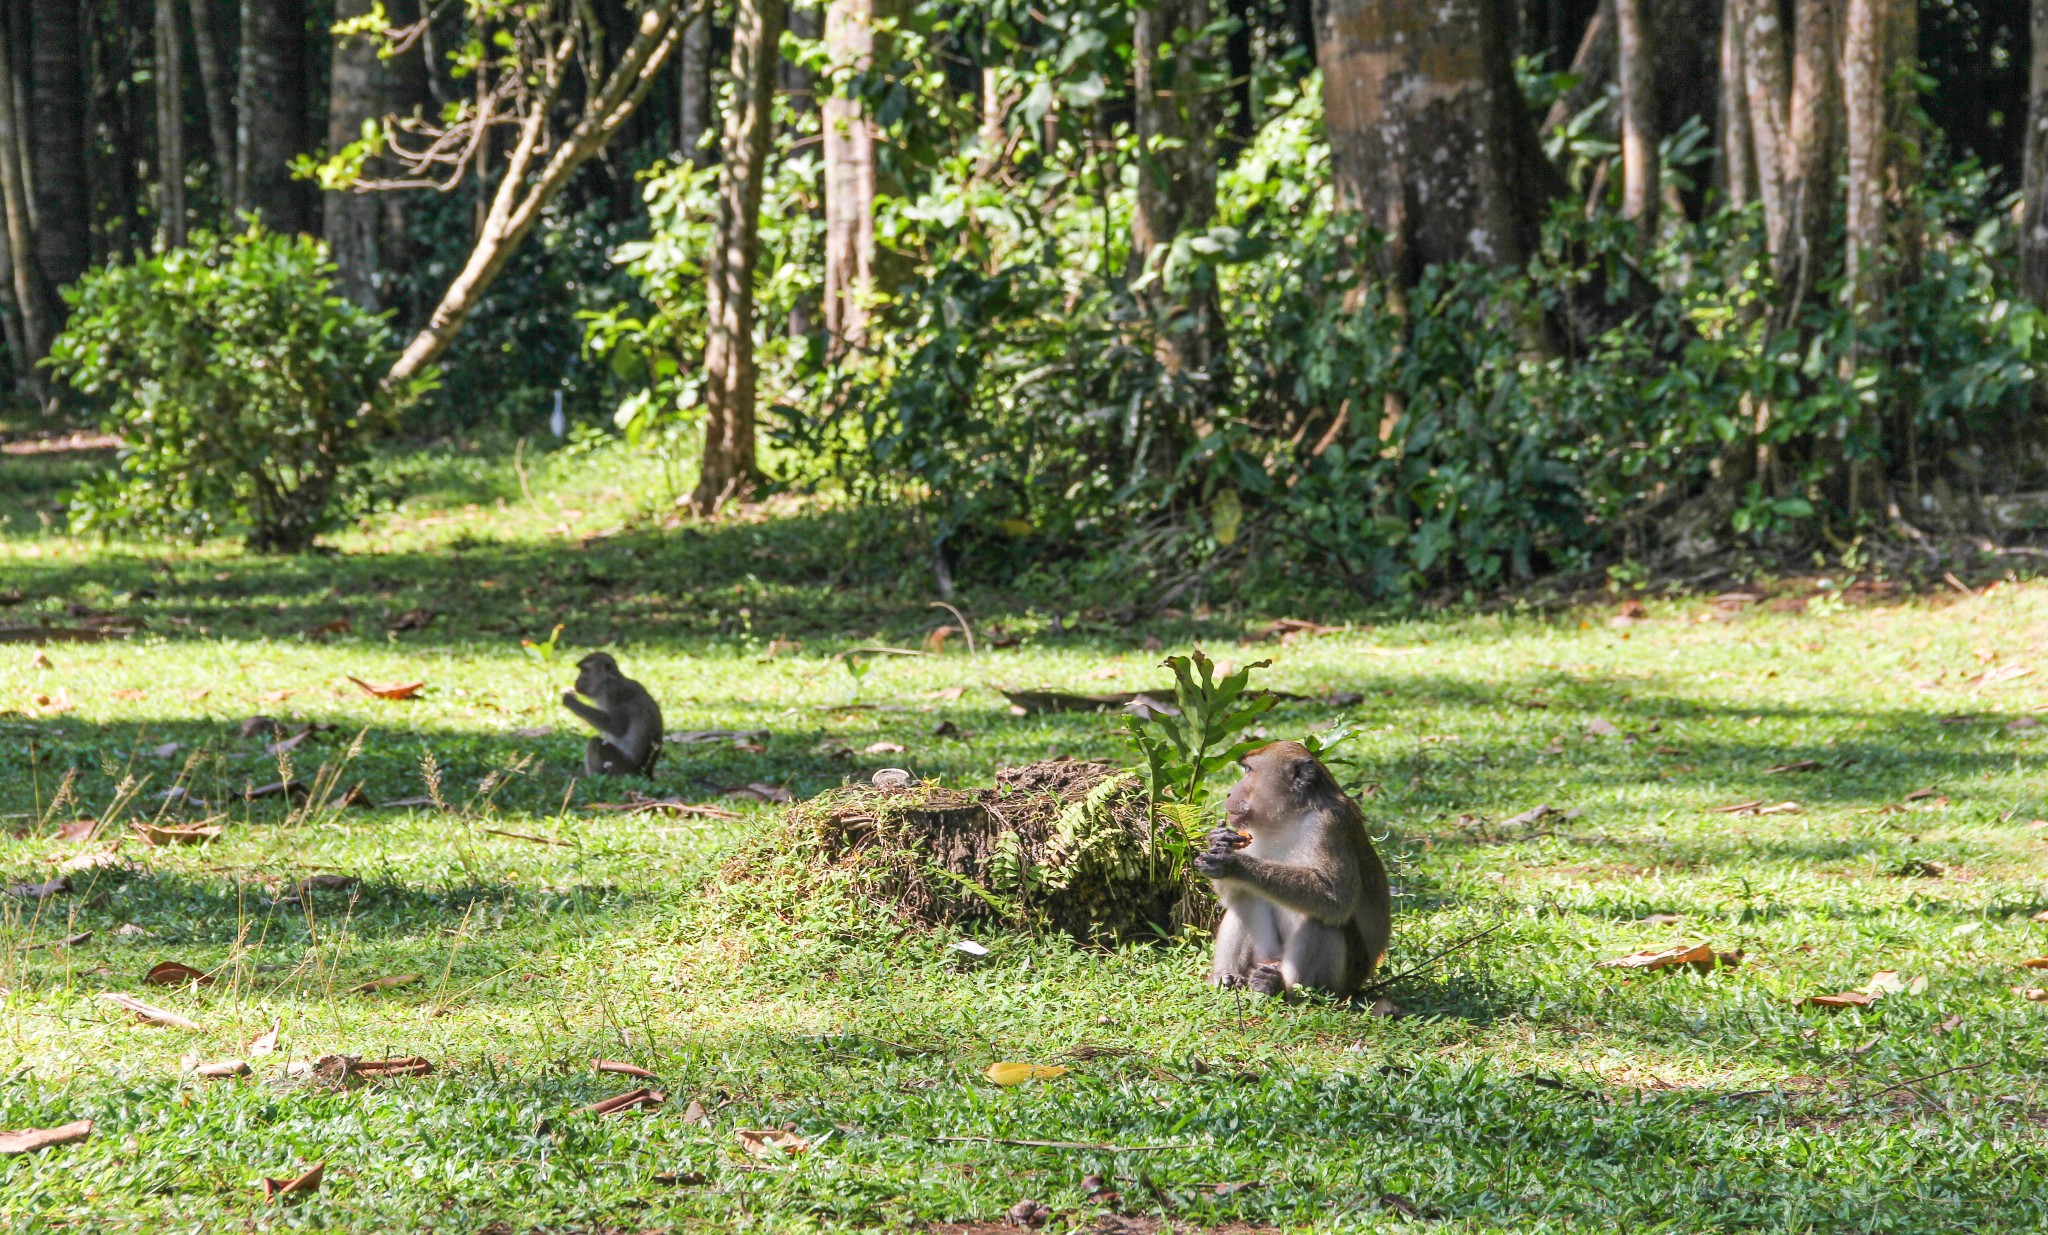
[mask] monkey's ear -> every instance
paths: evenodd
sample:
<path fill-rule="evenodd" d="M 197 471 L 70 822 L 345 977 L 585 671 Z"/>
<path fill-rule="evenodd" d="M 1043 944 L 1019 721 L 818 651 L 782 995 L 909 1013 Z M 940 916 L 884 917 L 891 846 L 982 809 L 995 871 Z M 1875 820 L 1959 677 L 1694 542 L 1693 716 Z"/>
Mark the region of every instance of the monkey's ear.
<path fill-rule="evenodd" d="M 1327 773 L 1320 763 L 1311 756 L 1293 760 L 1288 769 L 1288 784 L 1293 793 L 1299 798 L 1310 797 L 1322 788 Z"/>

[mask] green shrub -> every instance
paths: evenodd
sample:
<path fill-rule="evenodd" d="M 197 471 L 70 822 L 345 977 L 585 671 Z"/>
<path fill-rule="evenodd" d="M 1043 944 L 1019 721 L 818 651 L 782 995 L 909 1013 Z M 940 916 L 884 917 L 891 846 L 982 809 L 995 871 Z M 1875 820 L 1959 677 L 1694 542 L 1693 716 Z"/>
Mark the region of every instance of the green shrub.
<path fill-rule="evenodd" d="M 58 375 L 104 404 L 106 427 L 124 441 L 119 471 L 83 485 L 71 500 L 74 530 L 163 534 L 196 541 L 241 529 L 253 551 L 299 552 L 346 514 L 348 501 L 361 491 L 360 468 L 370 439 L 405 401 L 432 387 L 431 376 L 398 391 L 379 386 L 395 350 L 386 321 L 331 293 L 332 266 L 317 240 L 252 231 L 232 239 L 196 234 L 191 244 L 135 263 L 95 269 L 64 293 L 74 311 L 48 362 Z"/>

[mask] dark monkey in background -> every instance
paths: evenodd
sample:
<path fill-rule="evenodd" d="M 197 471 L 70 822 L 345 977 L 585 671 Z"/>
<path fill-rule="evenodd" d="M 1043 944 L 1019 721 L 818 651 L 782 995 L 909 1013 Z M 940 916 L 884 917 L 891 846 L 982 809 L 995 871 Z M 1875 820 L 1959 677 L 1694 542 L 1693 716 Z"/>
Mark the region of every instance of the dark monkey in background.
<path fill-rule="evenodd" d="M 1241 761 L 1246 773 L 1225 799 L 1227 824 L 1209 833 L 1209 848 L 1195 858 L 1196 870 L 1211 879 L 1225 912 L 1217 933 L 1211 981 L 1224 988 L 1241 987 L 1276 996 L 1296 987 L 1312 987 L 1343 997 L 1353 995 L 1382 962 L 1391 935 L 1391 898 L 1387 875 L 1365 828 L 1360 810 L 1317 757 L 1296 742 L 1274 742 L 1250 751 Z"/>
<path fill-rule="evenodd" d="M 646 688 L 623 674 L 612 656 L 602 652 L 586 655 L 578 663 L 579 672 L 574 691 L 563 694 L 563 705 L 599 731 L 600 737 L 590 739 L 586 746 L 585 767 L 587 775 L 651 774 L 659 755 L 664 731 L 660 709 Z M 583 702 L 577 695 L 596 701 L 594 707 Z"/>

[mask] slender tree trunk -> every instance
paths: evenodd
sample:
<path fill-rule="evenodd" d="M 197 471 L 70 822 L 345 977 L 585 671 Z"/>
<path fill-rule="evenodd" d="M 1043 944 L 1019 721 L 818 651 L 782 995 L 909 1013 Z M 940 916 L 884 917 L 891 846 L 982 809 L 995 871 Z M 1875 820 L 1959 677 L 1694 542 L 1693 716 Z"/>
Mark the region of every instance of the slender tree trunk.
<path fill-rule="evenodd" d="M 1838 0 L 1796 0 L 1793 69 L 1788 114 L 1788 161 L 1785 167 L 1785 244 L 1778 254 L 1778 276 L 1784 314 L 1792 314 L 1829 263 L 1832 248 L 1829 222 L 1840 161 L 1841 137 L 1839 79 L 1836 63 L 1842 41 Z"/>
<path fill-rule="evenodd" d="M 1448 0 L 1429 6 L 1417 0 L 1327 0 L 1319 17 L 1319 61 L 1324 71 L 1324 98 L 1338 200 L 1362 213 L 1388 238 L 1378 257 L 1388 278 L 1410 287 L 1429 264 L 1469 259 L 1493 266 L 1518 265 L 1535 249 L 1549 200 L 1562 190 L 1555 168 L 1544 158 L 1513 73 L 1511 42 L 1512 14 L 1503 0 Z"/>
<path fill-rule="evenodd" d="M 715 157 L 711 120 L 711 14 L 708 6 L 695 16 L 684 30 L 679 51 L 679 143 L 684 155 L 697 167 L 709 166 Z"/>
<path fill-rule="evenodd" d="M 2022 226 L 2019 239 L 2023 287 L 2036 306 L 2048 310 L 2048 0 L 2032 0 L 2031 12 L 2030 93 L 2025 144 L 2023 210 Z"/>
<path fill-rule="evenodd" d="M 755 475 L 755 408 L 757 375 L 754 344 L 754 281 L 758 252 L 758 223 L 767 153 L 770 140 L 779 41 L 784 19 L 784 0 L 735 0 L 731 77 L 734 94 L 724 129 L 717 226 L 707 273 L 708 334 L 705 354 L 707 421 L 700 477 L 690 502 L 693 512 L 706 517 L 751 485 Z"/>
<path fill-rule="evenodd" d="M 157 146 L 162 233 L 166 244 L 177 248 L 185 244 L 187 224 L 183 132 L 183 64 L 181 32 L 178 27 L 176 0 L 155 0 L 155 62 L 153 68 L 157 114 Z"/>
<path fill-rule="evenodd" d="M 212 165 L 221 206 L 224 213 L 231 211 L 236 199 L 234 180 L 237 157 L 235 136 L 236 126 L 232 100 L 231 69 L 223 55 L 223 47 L 232 45 L 217 33 L 217 11 L 212 0 L 188 0 L 202 90 L 206 106 Z"/>
<path fill-rule="evenodd" d="M 1885 136 L 1885 23 L 1891 0 L 1848 0 L 1845 13 L 1842 70 L 1847 132 L 1846 219 L 1847 270 L 1852 303 L 1863 312 L 1877 296 L 1876 274 L 1885 241 L 1883 160 Z"/>
<path fill-rule="evenodd" d="M 32 29 L 29 160 L 25 167 L 35 202 L 36 255 L 42 274 L 54 287 L 70 284 L 89 267 L 91 259 L 91 211 L 86 179 L 85 115 L 87 96 L 83 67 L 84 42 L 79 0 L 29 0 Z M 48 309 L 55 318 L 63 309 L 53 302 Z"/>
<path fill-rule="evenodd" d="M 1152 282 L 1140 294 L 1161 326 L 1157 355 L 1169 378 L 1206 375 L 1220 352 L 1222 326 L 1213 279 L 1206 272 L 1181 287 L 1167 287 L 1165 265 L 1174 241 L 1183 231 L 1206 228 L 1215 213 L 1216 165 L 1213 142 L 1218 120 L 1218 95 L 1201 75 L 1217 66 L 1219 49 L 1197 35 L 1212 19 L 1208 0 L 1159 0 L 1134 15 L 1133 44 L 1137 181 L 1131 256 L 1133 277 L 1152 276 Z"/>
<path fill-rule="evenodd" d="M 835 92 L 822 101 L 822 127 L 826 212 L 824 314 L 830 349 L 835 355 L 864 343 L 873 298 L 881 288 L 875 232 L 875 199 L 881 188 L 877 156 L 877 130 L 858 101 Z M 825 16 L 825 40 L 833 65 L 861 72 L 889 53 L 886 38 L 877 38 L 874 22 L 902 15 L 902 0 L 830 0 Z"/>
<path fill-rule="evenodd" d="M 47 354 L 52 333 L 47 315 L 50 293 L 39 266 L 30 209 L 30 197 L 22 159 L 22 116 L 12 54 L 0 47 L 0 204 L 8 237 L 13 298 L 21 317 L 26 362 L 25 375 L 34 388 L 42 382 L 33 364 Z"/>
<path fill-rule="evenodd" d="M 1616 0 L 1600 0 L 1582 36 L 1569 68 L 1575 83 L 1558 96 L 1546 114 L 1541 127 L 1545 133 L 1561 127 L 1582 111 L 1602 98 L 1616 79 L 1618 52 Z M 1611 128 L 1611 123 L 1595 127 Z"/>
<path fill-rule="evenodd" d="M 292 179 L 288 163 L 307 149 L 306 97 L 304 88 L 306 19 L 302 0 L 241 0 L 241 43 L 237 105 L 238 132 L 236 180 L 238 209 L 256 212 L 265 227 L 283 233 L 311 231 L 310 190 Z"/>
<path fill-rule="evenodd" d="M 353 303 L 373 311 L 380 307 L 377 278 L 383 267 L 380 240 L 381 209 L 377 195 L 345 189 L 325 192 L 323 232 L 338 273 L 341 293 Z M 327 145 L 334 152 L 360 139 L 365 122 L 377 119 L 387 111 L 384 67 L 378 56 L 380 41 L 376 35 L 338 35 L 331 49 Z M 372 13 L 374 0 L 337 0 L 335 14 L 337 24 Z"/>
<path fill-rule="evenodd" d="M 1654 238 L 1660 185 L 1657 122 L 1647 16 L 1650 0 L 1617 0 L 1615 7 L 1620 91 L 1620 140 L 1623 169 L 1622 217 L 1635 224 L 1639 249 L 1647 250 Z"/>
<path fill-rule="evenodd" d="M 1788 131 L 1789 79 L 1783 27 L 1776 0 L 1739 0 L 1744 57 L 1744 84 L 1747 97 L 1754 172 L 1764 216 L 1766 245 L 1774 260 L 1786 250 L 1790 213 L 1785 186 L 1790 157 Z"/>
<path fill-rule="evenodd" d="M 1756 199 L 1756 177 L 1753 159 L 1753 140 L 1750 125 L 1740 16 L 1744 0 L 1724 0 L 1720 44 L 1720 152 L 1719 173 L 1723 192 L 1729 208 L 1740 210 Z"/>

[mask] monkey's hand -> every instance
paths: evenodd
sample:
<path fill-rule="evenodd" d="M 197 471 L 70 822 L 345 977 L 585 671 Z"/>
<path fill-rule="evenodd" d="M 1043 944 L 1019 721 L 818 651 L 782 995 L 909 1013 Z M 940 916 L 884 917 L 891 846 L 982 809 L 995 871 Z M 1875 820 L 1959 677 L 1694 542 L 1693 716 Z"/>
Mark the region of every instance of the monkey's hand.
<path fill-rule="evenodd" d="M 1244 855 L 1226 841 L 1212 842 L 1212 847 L 1195 856 L 1193 863 L 1198 873 L 1211 878 L 1222 878 L 1231 876 L 1241 869 L 1245 861 Z"/>
<path fill-rule="evenodd" d="M 1208 848 L 1210 852 L 1225 852 L 1243 849 L 1250 843 L 1251 837 L 1247 834 L 1224 824 L 1213 829 L 1207 835 Z"/>
<path fill-rule="evenodd" d="M 563 691 L 562 700 L 563 704 L 573 708 L 576 704 L 582 701 L 575 691 Z"/>
<path fill-rule="evenodd" d="M 1259 995 L 1278 996 L 1285 994 L 1286 984 L 1285 978 L 1279 965 L 1271 962 L 1264 962 L 1254 966 L 1246 978 L 1246 987 Z"/>

